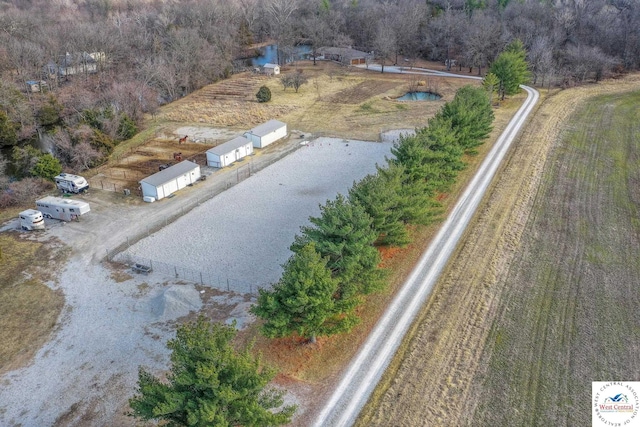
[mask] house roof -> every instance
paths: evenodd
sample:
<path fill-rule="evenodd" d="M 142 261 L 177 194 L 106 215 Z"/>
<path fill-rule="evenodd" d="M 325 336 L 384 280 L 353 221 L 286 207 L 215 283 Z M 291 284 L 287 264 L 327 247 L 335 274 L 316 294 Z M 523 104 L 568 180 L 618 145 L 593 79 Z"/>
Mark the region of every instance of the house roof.
<path fill-rule="evenodd" d="M 274 68 L 279 67 L 279 65 L 271 63 L 266 63 L 262 66 L 265 68 Z"/>
<path fill-rule="evenodd" d="M 143 183 L 143 182 L 156 187 L 164 184 L 169 181 L 178 177 L 179 176 L 189 172 L 199 167 L 199 165 L 190 161 L 186 160 L 179 163 L 145 178 L 138 182 Z"/>
<path fill-rule="evenodd" d="M 286 127 L 286 123 L 284 123 L 274 119 L 267 122 L 257 126 L 253 128 L 247 132 L 261 137 L 267 135 L 272 132 L 283 127 Z"/>
<path fill-rule="evenodd" d="M 366 58 L 370 54 L 354 49 L 350 48 L 334 47 L 323 47 L 318 50 L 323 54 L 339 55 L 345 58 L 351 59 L 356 58 Z"/>
<path fill-rule="evenodd" d="M 240 136 L 233 139 L 222 144 L 207 150 L 207 153 L 211 153 L 217 155 L 223 155 L 228 153 L 236 149 L 245 145 L 252 145 L 252 142 L 243 136 Z"/>

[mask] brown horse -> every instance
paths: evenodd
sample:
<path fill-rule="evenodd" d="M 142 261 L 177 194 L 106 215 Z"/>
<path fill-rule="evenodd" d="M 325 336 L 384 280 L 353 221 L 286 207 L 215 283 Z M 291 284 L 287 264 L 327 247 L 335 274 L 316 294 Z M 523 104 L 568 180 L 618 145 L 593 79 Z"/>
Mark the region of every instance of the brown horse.
<path fill-rule="evenodd" d="M 188 138 L 188 135 L 183 136 L 185 137 L 179 138 L 179 144 L 186 143 Z"/>

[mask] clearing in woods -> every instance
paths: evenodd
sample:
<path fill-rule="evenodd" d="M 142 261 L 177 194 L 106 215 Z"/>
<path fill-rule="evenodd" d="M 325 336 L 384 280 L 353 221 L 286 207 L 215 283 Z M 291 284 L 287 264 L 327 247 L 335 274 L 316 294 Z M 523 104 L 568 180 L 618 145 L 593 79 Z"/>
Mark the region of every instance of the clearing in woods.
<path fill-rule="evenodd" d="M 231 139 L 256 125 L 275 118 L 287 123 L 289 131 L 298 130 L 305 134 L 375 141 L 379 140 L 380 132 L 395 129 L 410 129 L 426 125 L 426 120 L 437 112 L 446 101 L 452 100 L 458 87 L 479 82 L 443 77 L 431 77 L 406 74 L 380 73 L 348 67 L 321 60 L 315 67 L 311 61 L 298 61 L 295 66 L 282 67 L 282 74 L 301 72 L 309 81 L 296 92 L 292 89 L 284 90 L 279 78 L 244 72 L 203 88 L 162 108 L 148 123 L 148 128 L 132 139 L 117 147 L 108 164 L 87 172 L 92 187 L 112 191 L 137 188 L 138 181 L 158 171 L 160 166 L 174 164 L 180 160 L 190 160 L 202 165 L 206 163 L 205 150 Z M 401 102 L 394 99 L 411 89 L 436 92 L 443 97 L 439 101 Z M 272 93 L 271 102 L 258 103 L 255 95 L 262 84 L 268 86 Z M 185 143 L 178 142 L 186 133 L 189 137 Z M 210 135 L 201 138 L 198 133 Z"/>
<path fill-rule="evenodd" d="M 563 91 L 547 97 L 530 122 L 468 234 L 360 418 L 358 426 L 407 425 L 589 425 L 592 380 L 638 380 L 640 342 L 637 309 L 640 303 L 640 221 L 637 214 L 640 201 L 640 145 L 634 137 L 640 130 L 637 106 L 640 101 L 640 76 L 630 76 L 625 79 Z"/>

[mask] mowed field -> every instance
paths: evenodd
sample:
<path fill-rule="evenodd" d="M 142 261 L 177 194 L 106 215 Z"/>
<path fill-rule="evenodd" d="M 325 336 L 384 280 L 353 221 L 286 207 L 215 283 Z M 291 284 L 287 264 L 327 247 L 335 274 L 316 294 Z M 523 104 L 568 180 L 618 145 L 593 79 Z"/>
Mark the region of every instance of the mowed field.
<path fill-rule="evenodd" d="M 640 299 L 640 223 L 637 212 L 640 205 L 640 146 L 635 136 L 640 130 L 637 106 L 640 101 L 640 77 L 632 76 L 626 79 L 562 91 L 547 97 L 524 132 L 474 224 L 370 402 L 361 415 L 358 426 L 554 425 L 590 425 L 591 382 L 601 380 L 638 380 L 640 335 L 637 313 Z"/>

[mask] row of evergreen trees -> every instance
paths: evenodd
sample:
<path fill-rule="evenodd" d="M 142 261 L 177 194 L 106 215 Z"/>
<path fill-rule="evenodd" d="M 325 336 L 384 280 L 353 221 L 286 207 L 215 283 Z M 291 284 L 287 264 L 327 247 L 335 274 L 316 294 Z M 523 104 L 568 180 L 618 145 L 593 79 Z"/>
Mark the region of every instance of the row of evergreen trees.
<path fill-rule="evenodd" d="M 380 267 L 381 259 L 377 246 L 403 246 L 411 242 L 407 226 L 411 224 L 427 225 L 438 219 L 442 210 L 437 196 L 448 191 L 465 165 L 462 159 L 464 154 L 474 154 L 476 149 L 489 135 L 494 117 L 487 91 L 481 87 L 466 86 L 458 90 L 454 99 L 444 105 L 441 110 L 413 135 L 402 135 L 391 150 L 394 157 L 386 159 L 386 166 L 377 166 L 377 172 L 355 183 L 349 190 L 347 197 L 341 194 L 321 207 L 321 216 L 309 218 L 312 225 L 303 227 L 290 248 L 294 253 L 284 266 L 283 276 L 272 290 L 260 290 L 257 304 L 250 310 L 264 321 L 262 333 L 271 338 L 288 336 L 296 334 L 313 342 L 319 337 L 350 331 L 359 321 L 354 309 L 362 303 L 365 295 L 382 290 L 385 285 L 385 273 Z"/>

